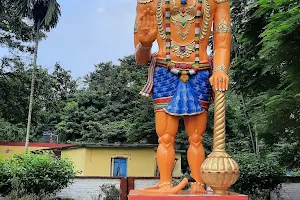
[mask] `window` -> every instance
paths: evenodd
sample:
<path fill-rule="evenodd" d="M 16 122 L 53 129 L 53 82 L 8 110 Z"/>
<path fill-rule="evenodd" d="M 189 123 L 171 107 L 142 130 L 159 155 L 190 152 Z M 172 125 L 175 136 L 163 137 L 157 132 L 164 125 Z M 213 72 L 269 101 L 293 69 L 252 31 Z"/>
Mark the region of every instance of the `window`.
<path fill-rule="evenodd" d="M 127 177 L 127 158 L 117 157 L 112 159 L 112 165 L 113 163 L 112 167 L 113 171 L 112 169 L 113 174 L 111 175 L 118 177 Z"/>

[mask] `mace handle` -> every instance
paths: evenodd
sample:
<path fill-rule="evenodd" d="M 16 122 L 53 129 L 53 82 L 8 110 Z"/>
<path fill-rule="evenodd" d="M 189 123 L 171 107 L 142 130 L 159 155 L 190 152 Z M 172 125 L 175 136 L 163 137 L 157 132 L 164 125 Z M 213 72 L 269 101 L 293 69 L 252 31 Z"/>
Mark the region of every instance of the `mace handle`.
<path fill-rule="evenodd" d="M 225 152 L 225 94 L 224 92 L 216 91 L 215 94 L 215 98 L 214 103 L 215 101 L 214 116 L 214 128 L 213 147 L 213 151 L 221 151 Z"/>

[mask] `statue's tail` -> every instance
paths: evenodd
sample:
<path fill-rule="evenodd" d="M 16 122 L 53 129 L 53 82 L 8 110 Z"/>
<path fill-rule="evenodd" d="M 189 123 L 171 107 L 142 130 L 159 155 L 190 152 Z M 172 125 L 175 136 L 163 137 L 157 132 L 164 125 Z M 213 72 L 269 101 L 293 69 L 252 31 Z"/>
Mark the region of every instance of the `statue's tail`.
<path fill-rule="evenodd" d="M 139 194 L 144 195 L 142 194 L 147 195 L 151 195 L 149 194 L 158 195 L 163 195 L 174 194 L 178 194 L 188 183 L 188 179 L 186 178 L 184 178 L 177 186 L 170 188 L 153 189 L 147 188 L 148 189 L 143 189 L 139 191 Z"/>

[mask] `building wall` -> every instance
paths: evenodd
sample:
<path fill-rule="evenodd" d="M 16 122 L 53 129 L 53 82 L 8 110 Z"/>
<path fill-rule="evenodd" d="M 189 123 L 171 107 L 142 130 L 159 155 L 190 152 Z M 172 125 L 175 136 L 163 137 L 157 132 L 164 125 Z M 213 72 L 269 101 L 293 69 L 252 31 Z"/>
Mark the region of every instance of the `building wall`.
<path fill-rule="evenodd" d="M 85 171 L 84 176 L 111 176 L 113 169 L 113 162 L 112 158 L 121 157 L 127 158 L 127 176 L 154 176 L 155 170 L 155 159 L 154 161 L 155 151 L 151 148 L 87 148 L 86 159 Z"/>
<path fill-rule="evenodd" d="M 300 177 L 285 177 L 284 183 L 283 183 L 276 188 L 271 194 L 271 200 L 299 200 L 300 198 Z"/>
<path fill-rule="evenodd" d="M 151 177 L 155 176 L 156 168 L 156 151 L 152 148 L 80 148 L 76 149 L 70 149 L 62 150 L 62 157 L 69 157 L 73 161 L 77 171 L 82 172 L 78 176 L 113 176 L 113 158 L 122 157 L 127 159 L 127 177 L 133 177 L 137 176 L 144 177 Z M 181 176 L 181 157 L 180 152 L 176 154 L 177 161 L 172 175 L 176 177 Z"/>
<path fill-rule="evenodd" d="M 25 150 L 25 147 L 23 146 L 8 146 L 4 145 L 6 146 L 0 146 L 0 156 L 4 159 L 8 159 L 14 155 L 24 154 Z M 29 147 L 29 151 L 40 150 L 40 149 L 44 149 L 46 147 Z"/>
<path fill-rule="evenodd" d="M 63 150 L 61 153 L 61 157 L 70 159 L 74 164 L 75 168 L 75 169 L 78 173 L 77 172 L 77 176 L 85 176 L 86 155 L 87 153 L 85 148 L 80 148 L 76 149 L 71 149 Z"/>
<path fill-rule="evenodd" d="M 114 179 L 96 178 L 90 179 L 92 178 L 75 178 L 72 184 L 68 187 L 57 193 L 56 197 L 63 198 L 71 198 L 75 200 L 98 200 L 99 198 L 99 194 L 103 196 L 99 199 L 103 199 L 104 196 L 101 190 L 100 186 L 104 185 L 105 184 L 110 184 L 115 185 L 117 189 L 120 189 L 120 179 Z"/>
<path fill-rule="evenodd" d="M 108 179 L 104 177 L 100 178 L 75 178 L 74 182 L 68 187 L 63 190 L 57 194 L 57 197 L 64 198 L 71 198 L 75 200 L 95 200 L 101 193 L 100 186 L 104 184 L 111 184 L 115 185 L 120 190 L 120 183 L 121 183 L 120 179 Z M 272 191 L 270 200 L 300 200 L 300 182 L 292 182 L 284 183 L 279 187 L 279 191 Z M 129 185 L 127 186 L 131 189 L 135 189 L 136 190 L 155 185 L 160 180 L 156 178 L 151 178 L 135 177 L 133 181 L 133 186 Z M 298 181 L 300 180 L 300 177 L 296 177 Z M 176 179 L 177 182 L 181 179 Z"/>

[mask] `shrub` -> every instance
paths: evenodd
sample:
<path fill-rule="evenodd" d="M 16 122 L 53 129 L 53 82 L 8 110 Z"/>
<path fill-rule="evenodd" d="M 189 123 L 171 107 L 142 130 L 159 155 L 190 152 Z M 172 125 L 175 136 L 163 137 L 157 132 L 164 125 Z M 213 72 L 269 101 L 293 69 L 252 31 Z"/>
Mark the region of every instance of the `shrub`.
<path fill-rule="evenodd" d="M 284 175 L 284 169 L 280 167 L 278 160 L 275 156 L 271 155 L 266 156 L 262 157 L 258 157 L 254 154 L 245 153 L 234 156 L 234 158 L 237 162 L 239 164 L 240 172 L 241 173 L 239 179 L 236 184 L 233 185 L 232 188 L 235 192 L 243 193 L 251 196 L 253 200 L 268 199 L 269 193 L 277 187 L 283 181 Z"/>
<path fill-rule="evenodd" d="M 102 192 L 104 195 L 104 196 L 103 200 L 118 200 L 120 196 L 121 192 L 119 189 L 117 189 L 115 185 L 111 184 L 103 184 L 100 188 Z M 101 194 L 100 196 L 102 196 Z"/>
<path fill-rule="evenodd" d="M 15 177 L 11 180 L 12 184 L 11 183 L 12 187 L 10 194 L 7 195 L 5 199 L 8 200 L 50 200 L 50 196 L 43 193 L 37 194 L 27 194 L 25 189 L 24 188 L 23 184 L 20 182 L 18 178 Z"/>
<path fill-rule="evenodd" d="M 46 195 L 55 193 L 62 189 L 70 184 L 75 174 L 74 168 L 72 163 L 66 159 L 60 159 L 54 158 L 53 154 L 49 153 L 34 155 L 36 154 L 27 154 L 15 156 L 9 160 L 5 161 L 0 161 L 0 194 L 7 195 L 11 193 L 14 187 L 13 180 L 17 180 L 25 193 L 28 194 L 35 194 L 39 195 L 42 193 Z"/>

